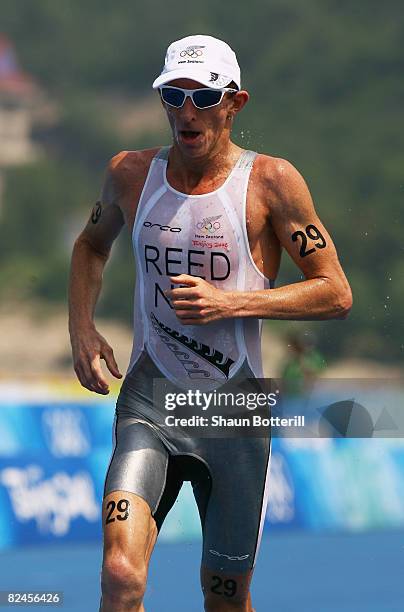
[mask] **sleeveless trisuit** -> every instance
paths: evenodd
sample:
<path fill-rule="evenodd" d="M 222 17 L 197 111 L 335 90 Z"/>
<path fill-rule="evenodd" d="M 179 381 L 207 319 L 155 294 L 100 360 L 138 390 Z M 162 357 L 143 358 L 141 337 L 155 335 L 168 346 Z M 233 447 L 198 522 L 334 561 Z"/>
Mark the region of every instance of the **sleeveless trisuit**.
<path fill-rule="evenodd" d="M 170 428 L 160 426 L 165 408 L 155 400 L 152 381 L 164 378 L 178 393 L 190 389 L 225 390 L 263 376 L 261 357 L 261 320 L 252 318 L 225 319 L 205 325 L 182 325 L 164 292 L 172 287 L 169 277 L 184 273 L 202 278 L 222 290 L 249 291 L 268 289 L 273 286 L 254 263 L 249 247 L 246 224 L 246 199 L 249 177 L 257 153 L 244 151 L 224 183 L 216 191 L 201 195 L 187 195 L 176 190 L 168 183 L 166 173 L 169 148 L 162 148 L 152 161 L 138 206 L 132 236 L 136 265 L 136 279 L 134 303 L 134 341 L 129 366 L 117 401 L 113 431 L 113 451 L 105 482 L 104 495 L 119 490 L 135 493 L 147 501 L 159 529 L 176 498 L 184 480 L 191 480 L 202 524 L 203 540 L 203 564 L 212 570 L 241 574 L 254 567 L 261 537 L 267 502 L 271 440 L 269 431 L 267 437 L 204 438 L 180 435 L 170 436 Z"/>

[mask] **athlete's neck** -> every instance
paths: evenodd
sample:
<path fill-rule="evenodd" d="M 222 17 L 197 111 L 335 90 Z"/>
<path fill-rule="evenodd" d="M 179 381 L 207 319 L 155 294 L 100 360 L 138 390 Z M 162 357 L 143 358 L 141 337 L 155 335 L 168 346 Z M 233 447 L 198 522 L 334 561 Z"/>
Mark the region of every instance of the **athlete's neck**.
<path fill-rule="evenodd" d="M 241 153 L 242 149 L 229 140 L 227 143 L 218 150 L 210 152 L 208 156 L 204 157 L 192 158 L 184 155 L 175 142 L 169 152 L 167 175 L 170 181 L 182 186 L 180 190 L 188 193 L 199 186 L 209 186 L 210 183 L 226 178 L 234 166 Z"/>

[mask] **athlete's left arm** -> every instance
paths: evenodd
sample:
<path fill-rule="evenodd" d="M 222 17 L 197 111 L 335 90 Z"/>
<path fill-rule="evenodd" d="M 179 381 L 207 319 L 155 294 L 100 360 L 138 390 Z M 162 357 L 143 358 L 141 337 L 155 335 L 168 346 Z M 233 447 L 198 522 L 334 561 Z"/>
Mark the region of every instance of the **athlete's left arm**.
<path fill-rule="evenodd" d="M 352 294 L 349 284 L 341 267 L 333 241 L 316 213 L 310 193 L 302 175 L 286 160 L 277 160 L 276 172 L 270 171 L 267 182 L 268 204 L 272 226 L 280 242 L 303 273 L 306 280 L 277 288 L 251 292 L 225 291 L 218 289 L 204 280 L 186 275 L 170 278 L 173 283 L 180 283 L 188 287 L 178 288 L 168 292 L 177 315 L 183 324 L 198 325 L 226 318 L 248 317 L 291 320 L 318 320 L 347 318 L 352 305 Z"/>
<path fill-rule="evenodd" d="M 278 159 L 276 166 L 275 178 L 268 179 L 268 202 L 271 224 L 280 242 L 304 275 L 305 280 L 273 289 L 236 296 L 240 308 L 235 316 L 248 316 L 275 319 L 298 320 L 320 320 L 346 318 L 352 306 L 352 295 L 350 287 L 339 261 L 333 241 L 316 213 L 309 190 L 301 174 L 288 161 Z"/>

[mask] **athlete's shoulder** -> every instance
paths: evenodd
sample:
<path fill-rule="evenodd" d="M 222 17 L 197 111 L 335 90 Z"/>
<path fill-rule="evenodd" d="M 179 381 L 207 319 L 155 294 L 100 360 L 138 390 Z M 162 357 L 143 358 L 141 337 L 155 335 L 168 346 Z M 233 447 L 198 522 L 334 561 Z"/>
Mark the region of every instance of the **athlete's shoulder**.
<path fill-rule="evenodd" d="M 277 201 L 282 203 L 295 201 L 308 191 L 307 185 L 302 175 L 292 163 L 285 159 L 262 154 L 258 154 L 255 162 L 256 172 L 262 185 L 265 190 L 273 195 L 272 200 L 272 204 Z"/>
<path fill-rule="evenodd" d="M 134 179 L 142 177 L 148 170 L 152 160 L 161 147 L 157 147 L 143 150 L 128 151 L 124 150 L 113 156 L 110 160 L 108 166 L 108 171 L 116 182 L 123 184 L 128 182 L 132 183 Z"/>
<path fill-rule="evenodd" d="M 264 154 L 258 154 L 255 163 L 259 175 L 264 183 L 277 191 L 281 192 L 299 185 L 304 180 L 302 176 L 295 166 L 289 161 L 283 158 L 274 157 Z"/>

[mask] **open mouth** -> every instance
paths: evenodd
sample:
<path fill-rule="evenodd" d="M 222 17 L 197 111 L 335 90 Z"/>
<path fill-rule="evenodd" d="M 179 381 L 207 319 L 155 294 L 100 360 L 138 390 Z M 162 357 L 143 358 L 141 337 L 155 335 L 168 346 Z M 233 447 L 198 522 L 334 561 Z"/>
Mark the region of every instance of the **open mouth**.
<path fill-rule="evenodd" d="M 199 135 L 200 137 L 201 132 L 197 131 L 189 130 L 181 130 L 180 133 L 182 140 L 186 143 L 191 143 L 195 142 L 198 138 Z"/>

